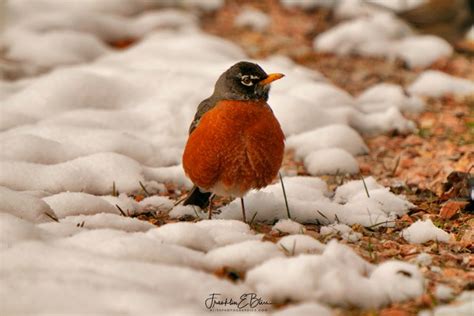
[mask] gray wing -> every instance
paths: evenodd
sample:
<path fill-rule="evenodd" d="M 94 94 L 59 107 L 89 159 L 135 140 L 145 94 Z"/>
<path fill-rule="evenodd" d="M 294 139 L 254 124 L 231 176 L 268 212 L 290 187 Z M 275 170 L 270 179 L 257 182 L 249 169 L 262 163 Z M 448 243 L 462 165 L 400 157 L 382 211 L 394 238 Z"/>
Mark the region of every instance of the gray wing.
<path fill-rule="evenodd" d="M 217 102 L 210 97 L 202 101 L 199 105 L 197 109 L 197 111 L 191 124 L 189 128 L 189 134 L 191 134 L 198 125 L 200 121 L 200 120 L 204 114 L 213 108 L 214 108 Z"/>

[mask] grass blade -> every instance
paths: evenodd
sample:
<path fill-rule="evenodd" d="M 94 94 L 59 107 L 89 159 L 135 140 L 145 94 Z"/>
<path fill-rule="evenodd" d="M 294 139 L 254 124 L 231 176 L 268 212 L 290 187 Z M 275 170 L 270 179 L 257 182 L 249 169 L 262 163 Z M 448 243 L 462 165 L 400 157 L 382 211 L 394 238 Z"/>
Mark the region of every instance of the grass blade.
<path fill-rule="evenodd" d="M 279 173 L 279 176 L 281 184 L 284 197 L 286 209 L 287 211 L 287 215 L 288 219 L 291 219 L 291 215 L 289 207 L 288 201 L 284 184 L 281 173 Z"/>

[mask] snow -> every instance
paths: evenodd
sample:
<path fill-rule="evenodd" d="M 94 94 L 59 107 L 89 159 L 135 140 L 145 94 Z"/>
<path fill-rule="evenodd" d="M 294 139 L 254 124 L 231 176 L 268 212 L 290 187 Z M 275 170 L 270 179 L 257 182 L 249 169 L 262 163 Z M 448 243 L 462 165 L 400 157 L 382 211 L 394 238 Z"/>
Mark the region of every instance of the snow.
<path fill-rule="evenodd" d="M 387 12 L 384 9 L 370 4 L 369 1 L 359 0 L 342 0 L 344 1 L 339 1 L 335 11 L 336 16 L 343 18 L 350 18 L 369 15 L 376 14 L 382 12 Z M 414 8 L 427 1 L 425 0 L 394 0 L 392 1 L 378 1 L 378 4 L 382 5 L 395 11 L 396 12 L 404 11 L 409 9 Z M 371 2 L 377 2 L 376 0 Z"/>
<path fill-rule="evenodd" d="M 409 95 L 398 85 L 386 83 L 383 83 L 372 86 L 357 97 L 358 108 L 367 113 L 376 112 L 393 107 L 397 107 L 400 111 L 415 112 L 421 112 L 424 108 L 424 104 L 420 97 Z"/>
<path fill-rule="evenodd" d="M 408 87 L 408 91 L 413 94 L 435 97 L 440 97 L 446 94 L 468 95 L 474 93 L 474 83 L 466 79 L 458 78 L 436 70 L 429 70 L 420 74 L 418 78 Z"/>
<path fill-rule="evenodd" d="M 151 207 L 163 209 L 171 209 L 174 205 L 174 201 L 172 201 L 169 197 L 163 196 L 152 196 L 144 198 L 141 202 L 140 200 L 139 204 L 140 206 L 145 208 L 147 207 Z"/>
<path fill-rule="evenodd" d="M 412 224 L 401 232 L 401 236 L 406 240 L 411 243 L 415 243 L 419 244 L 427 242 L 432 240 L 439 242 L 450 242 L 451 237 L 448 233 L 441 229 L 436 227 L 430 219 L 423 221 L 419 220 Z"/>
<path fill-rule="evenodd" d="M 66 191 L 84 192 L 92 194 L 106 194 L 111 192 L 114 181 L 118 190 L 129 192 L 140 188 L 139 181 L 144 182 L 143 172 L 140 164 L 132 159 L 122 155 L 113 153 L 98 153 L 74 159 L 66 162 L 53 165 L 46 165 L 23 162 L 3 161 L 0 162 L 0 185 L 8 187 L 16 190 L 43 190 L 53 193 L 58 193 Z M 116 170 L 120 170 L 119 174 Z"/>
<path fill-rule="evenodd" d="M 269 26 L 271 22 L 271 18 L 266 14 L 261 11 L 251 8 L 245 7 L 238 15 L 235 19 L 234 24 L 237 27 L 248 27 L 252 30 L 262 32 L 266 30 Z"/>
<path fill-rule="evenodd" d="M 365 56 L 379 56 L 386 57 L 391 59 L 396 57 L 406 62 L 410 68 L 415 68 L 419 67 L 424 68 L 429 66 L 437 60 L 444 57 L 448 57 L 453 53 L 453 49 L 450 44 L 443 39 L 432 35 L 412 35 L 412 31 L 405 23 L 398 19 L 394 15 L 387 13 L 378 13 L 368 16 L 364 16 L 345 22 L 341 23 L 327 31 L 317 36 L 314 41 L 314 48 L 319 51 L 326 52 L 333 52 L 340 55 L 355 54 L 359 54 Z"/>
<path fill-rule="evenodd" d="M 69 216 L 61 220 L 61 223 L 65 223 L 74 224 L 78 225 L 87 229 L 96 229 L 109 228 L 119 230 L 123 230 L 129 232 L 146 231 L 155 227 L 155 226 L 150 223 L 140 220 L 136 218 L 126 217 L 120 215 L 104 213 L 100 213 L 93 215 L 85 215 Z"/>
<path fill-rule="evenodd" d="M 366 226 L 392 226 L 395 218 L 404 214 L 414 206 L 402 196 L 397 196 L 381 186 L 371 177 L 365 179 L 371 198 L 367 197 L 362 180 L 353 180 L 337 188 L 333 199 L 329 198 L 326 186 L 317 188 L 315 184 L 319 184 L 319 180 L 314 183 L 308 182 L 307 177 L 283 177 L 292 220 L 301 223 L 320 223 L 327 224 L 338 222 L 349 225 L 358 224 Z M 246 214 L 248 218 L 254 218 L 257 222 L 261 221 L 269 223 L 273 223 L 278 220 L 287 218 L 287 212 L 280 182 L 276 183 L 258 191 L 253 191 L 245 196 Z M 215 218 L 228 219 L 242 219 L 240 201 L 235 200 L 220 209 L 221 213 Z"/>
<path fill-rule="evenodd" d="M 329 316 L 333 315 L 330 309 L 321 304 L 313 303 L 301 303 L 303 304 L 290 305 L 279 310 L 273 313 L 272 315 L 277 316 L 290 316 L 294 315 L 307 316 L 311 316 L 315 315 L 322 316 Z"/>
<path fill-rule="evenodd" d="M 15 242 L 20 242 L 28 240 L 39 240 L 43 239 L 47 237 L 47 233 L 41 229 L 36 227 L 34 224 L 7 213 L 0 213 L 0 226 L 1 230 L 0 239 L 1 245 L 0 249 L 7 248 L 11 247 Z"/>
<path fill-rule="evenodd" d="M 239 297 L 242 293 L 249 292 L 248 286 L 236 285 L 203 272 L 186 267 L 171 266 L 143 261 L 119 260 L 74 247 L 36 243 L 23 243 L 2 253 L 2 293 L 7 293 L 16 300 L 6 300 L 2 306 L 2 313 L 7 314 L 29 313 L 64 314 L 73 311 L 80 314 L 101 313 L 105 314 L 124 313 L 138 315 L 147 314 L 151 312 L 171 314 L 203 314 L 202 302 L 211 290 L 229 297 Z M 182 289 L 193 287 L 193 292 L 183 293 Z M 31 282 L 33 278 L 35 282 L 33 287 Z"/>
<path fill-rule="evenodd" d="M 391 302 L 395 302 L 402 301 L 420 296 L 424 291 L 424 280 L 422 274 L 414 265 L 404 262 L 394 260 L 390 260 L 383 263 L 376 268 L 370 276 L 371 280 L 379 285 L 379 290 L 387 296 L 383 299 L 387 299 Z"/>
<path fill-rule="evenodd" d="M 24 71 L 30 74 L 38 73 L 57 66 L 77 64 L 92 61 L 111 51 L 103 42 L 124 39 L 137 38 L 157 28 L 185 28 L 194 27 L 195 18 L 191 15 L 180 11 L 168 10 L 141 14 L 135 17 L 126 17 L 104 8 L 109 13 L 96 12 L 93 4 L 89 3 L 77 10 L 70 6 L 59 7 L 54 1 L 46 1 L 37 14 L 32 14 L 27 11 L 28 3 L 20 2 L 8 3 L 7 8 L 18 14 L 9 20 L 8 28 L 2 38 L 8 48 L 7 57 L 13 60 L 22 60 Z M 137 13 L 145 8 L 144 4 L 138 3 L 133 4 L 128 1 L 126 11 Z M 56 7 L 53 13 L 44 10 L 49 5 Z"/>
<path fill-rule="evenodd" d="M 216 247 L 216 243 L 210 234 L 202 228 L 187 222 L 180 222 L 178 223 L 174 223 L 162 226 L 157 229 L 150 231 L 150 234 L 166 242 L 183 246 L 193 249 L 206 252 Z"/>
<path fill-rule="evenodd" d="M 241 271 L 245 271 L 254 267 L 272 258 L 283 256 L 283 252 L 273 243 L 254 240 L 250 240 L 221 247 L 220 247 L 211 251 L 206 254 L 206 260 L 212 269 L 216 269 L 223 267 L 229 267 Z"/>
<path fill-rule="evenodd" d="M 432 258 L 430 254 L 424 252 L 419 254 L 418 254 L 416 258 L 415 259 L 415 263 L 421 266 L 430 266 L 432 262 Z"/>
<path fill-rule="evenodd" d="M 205 1 L 189 0 L 172 1 L 84 0 L 79 3 L 54 0 L 17 0 L 6 3 L 9 19 L 2 37 L 2 45 L 9 59 L 22 61 L 7 65 L 8 73 L 1 76 L 22 79 L 0 83 L 0 255 L 2 259 L 0 278 L 0 296 L 8 298 L 0 308 L 0 314 L 132 314 L 202 314 L 207 311 L 202 302 L 213 292 L 235 299 L 246 293 L 255 292 L 278 302 L 293 298 L 296 304 L 277 312 L 329 314 L 330 305 L 372 307 L 417 296 L 420 282 L 414 267 L 388 263 L 372 266 L 346 247 L 333 240 L 326 246 L 306 233 L 300 223 L 318 223 L 326 225 L 389 225 L 393 219 L 406 213 L 413 206 L 401 196 L 397 196 L 371 178 L 366 178 L 370 199 L 360 181 L 349 181 L 332 192 L 325 181 L 316 177 L 284 176 L 291 214 L 289 219 L 279 182 L 246 196 L 247 218 L 255 216 L 254 223 L 272 223 L 275 230 L 292 235 L 283 237 L 275 244 L 263 240 L 263 235 L 241 221 L 240 201 L 233 201 L 211 220 L 205 220 L 207 214 L 191 207 L 174 206 L 175 201 L 162 195 L 170 187 L 177 196 L 192 186 L 180 164 L 189 124 L 200 101 L 210 95 L 217 76 L 234 63 L 248 58 L 237 45 L 200 31 L 193 11 L 151 10 L 162 4 L 212 11 L 223 4 L 222 0 Z M 401 111 L 419 111 L 424 103 L 416 96 L 406 96 L 401 86 L 389 85 L 372 87 L 356 98 L 336 86 L 317 72 L 296 64 L 285 56 L 272 56 L 259 62 L 267 72 L 285 72 L 286 78 L 274 85 L 269 102 L 287 137 L 287 146 L 312 172 L 333 173 L 336 161 L 354 162 L 354 156 L 367 153 L 368 149 L 360 133 L 410 132 L 414 124 L 402 116 Z M 135 216 L 156 211 L 169 212 L 170 218 L 201 217 L 199 221 L 171 223 L 158 227 Z M 234 283 L 219 279 L 211 273 L 223 267 L 231 267 L 248 274 L 245 281 Z M 126 39 L 138 39 L 129 49 L 115 50 L 108 43 Z M 144 194 L 141 184 L 153 195 L 137 202 L 130 195 Z M 254 27 L 264 19 L 247 15 L 246 23 Z M 306 5 L 334 5 L 326 1 L 308 1 Z M 399 268 L 411 273 L 413 277 L 397 274 Z M 318 159 L 329 163 L 324 172 Z M 291 1 L 292 6 L 305 6 L 304 2 Z M 386 30 L 391 35 L 398 31 Z"/>
<path fill-rule="evenodd" d="M 124 193 L 121 193 L 117 196 L 108 195 L 104 196 L 99 196 L 104 200 L 111 204 L 116 210 L 116 214 L 122 213 L 117 209 L 119 208 L 128 215 L 137 215 L 141 213 L 145 208 L 140 204 L 136 202 L 133 198 L 129 197 Z"/>
<path fill-rule="evenodd" d="M 280 219 L 274 226 L 273 224 L 272 230 L 278 232 L 292 234 L 303 234 L 305 231 L 305 227 L 302 225 L 289 219 Z"/>
<path fill-rule="evenodd" d="M 467 315 L 472 315 L 472 303 L 474 299 L 474 291 L 465 291 L 460 294 L 455 301 L 455 304 L 445 305 L 438 306 L 434 308 L 433 312 L 428 315 L 439 316 L 443 316 L 458 315 L 462 316 Z M 426 311 L 422 311 L 419 315 L 420 315 Z"/>
<path fill-rule="evenodd" d="M 362 234 L 353 231 L 352 228 L 347 225 L 343 224 L 339 224 L 335 223 L 335 224 L 328 225 L 326 226 L 322 226 L 320 230 L 320 234 L 324 236 L 325 235 L 336 233 L 336 234 L 340 234 L 343 239 L 352 242 L 357 242 L 362 236 Z"/>
<path fill-rule="evenodd" d="M 446 301 L 450 300 L 455 297 L 454 296 L 453 289 L 445 285 L 441 284 L 440 284 L 436 286 L 435 293 L 434 293 L 436 298 L 441 301 Z"/>
<path fill-rule="evenodd" d="M 38 223 L 52 221 L 51 217 L 57 216 L 50 206 L 43 201 L 31 195 L 15 191 L 5 187 L 0 187 L 0 212 L 4 213 L 8 213 L 25 220 Z"/>
<path fill-rule="evenodd" d="M 254 240 L 261 240 L 263 236 L 262 234 L 255 234 L 246 223 L 241 222 L 243 221 L 229 220 L 203 220 L 196 223 L 197 226 L 207 231 L 211 235 L 215 242 L 219 246 L 224 246 L 245 241 Z"/>
<path fill-rule="evenodd" d="M 373 177 L 367 177 L 362 180 L 348 182 L 338 187 L 337 187 L 334 198 L 337 202 L 341 203 L 345 203 L 352 199 L 356 196 L 361 192 L 365 192 L 365 187 L 370 192 L 371 190 L 375 190 L 383 188 L 383 186 L 379 185 Z"/>
<path fill-rule="evenodd" d="M 396 261 L 385 262 L 375 269 L 359 258 L 347 247 L 332 241 L 327 246 L 321 255 L 302 255 L 286 258 L 274 258 L 251 270 L 247 274 L 246 283 L 257 290 L 262 295 L 267 296 L 275 303 L 291 300 L 298 302 L 308 300 L 328 302 L 338 306 L 355 306 L 365 308 L 379 307 L 392 302 L 401 301 L 409 297 L 417 297 L 423 293 L 423 278 L 417 268 L 409 264 Z M 343 286 L 348 283 L 355 286 Z M 284 285 L 291 284 L 291 288 Z"/>
<path fill-rule="evenodd" d="M 473 41 L 474 39 L 474 26 L 471 26 L 466 34 L 465 38 L 470 41 Z"/>
<path fill-rule="evenodd" d="M 395 55 L 405 61 L 410 68 L 414 68 L 418 67 L 425 68 L 431 65 L 435 61 L 444 57 L 448 57 L 452 55 L 453 49 L 447 41 L 439 37 L 432 35 L 420 35 L 416 36 L 409 36 L 398 41 L 394 45 Z"/>
<path fill-rule="evenodd" d="M 168 213 L 171 218 L 177 219 L 184 218 L 189 216 L 196 217 L 201 217 L 199 214 L 198 208 L 192 205 L 182 206 L 184 205 L 177 205 L 173 207 L 172 207 L 171 211 Z"/>
<path fill-rule="evenodd" d="M 288 255 L 295 255 L 305 253 L 320 253 L 323 251 L 325 246 L 317 240 L 307 235 L 289 235 L 280 239 L 276 244 Z"/>
<path fill-rule="evenodd" d="M 184 171 L 181 164 L 176 166 L 164 167 L 153 168 L 145 167 L 143 171 L 145 175 L 148 179 L 152 179 L 157 181 L 161 183 L 173 183 L 177 185 L 186 187 L 188 189 L 192 188 L 192 182 L 185 176 Z"/>
<path fill-rule="evenodd" d="M 43 198 L 44 203 L 45 202 L 53 209 L 56 216 L 59 219 L 69 216 L 78 215 L 91 215 L 101 213 L 107 213 L 118 214 L 119 210 L 111 204 L 99 197 L 85 193 L 75 192 L 64 192 Z"/>
<path fill-rule="evenodd" d="M 337 148 L 332 148 L 328 149 L 323 149 L 311 152 L 305 159 L 304 162 L 306 168 L 309 174 L 317 176 L 327 174 L 355 174 L 359 172 L 359 168 L 357 160 L 349 153 L 343 149 Z"/>
<path fill-rule="evenodd" d="M 295 153 L 298 158 L 304 158 L 312 152 L 320 149 L 331 148 L 338 148 L 343 149 L 353 155 L 363 154 L 367 153 L 368 149 L 361 137 L 355 130 L 345 125 L 330 125 L 325 127 L 317 129 L 304 133 L 289 137 L 286 142 L 286 147 L 289 149 L 294 149 Z"/>

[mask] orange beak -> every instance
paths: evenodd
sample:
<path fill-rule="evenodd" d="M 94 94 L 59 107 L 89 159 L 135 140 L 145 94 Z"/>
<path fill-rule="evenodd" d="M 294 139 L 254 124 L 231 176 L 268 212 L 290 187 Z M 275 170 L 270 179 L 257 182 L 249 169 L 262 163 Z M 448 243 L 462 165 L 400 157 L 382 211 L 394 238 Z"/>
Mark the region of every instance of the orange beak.
<path fill-rule="evenodd" d="M 275 81 L 284 77 L 284 74 L 278 73 L 271 73 L 273 74 L 269 74 L 267 78 L 259 82 L 259 84 L 263 85 L 267 85 L 274 81 Z"/>

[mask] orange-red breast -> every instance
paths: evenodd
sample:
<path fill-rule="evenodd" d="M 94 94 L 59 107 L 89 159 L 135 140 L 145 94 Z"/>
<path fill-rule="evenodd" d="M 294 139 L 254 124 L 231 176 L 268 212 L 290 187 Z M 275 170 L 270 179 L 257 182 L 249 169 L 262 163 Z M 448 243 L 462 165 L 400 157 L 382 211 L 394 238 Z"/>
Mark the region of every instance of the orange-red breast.
<path fill-rule="evenodd" d="M 270 184 L 277 175 L 282 162 L 284 151 L 284 135 L 279 124 L 270 107 L 267 103 L 271 82 L 281 78 L 282 74 L 267 74 L 261 67 L 256 64 L 248 62 L 239 62 L 223 73 L 216 82 L 214 92 L 211 96 L 200 103 L 189 131 L 189 136 L 183 156 L 183 166 L 186 174 L 191 180 L 195 186 L 186 199 L 183 205 L 196 205 L 204 209 L 215 194 L 223 196 L 240 197 L 242 202 L 243 218 L 245 222 L 245 211 L 243 201 L 243 197 L 249 190 L 262 188 Z M 212 212 L 209 208 L 209 218 Z"/>

